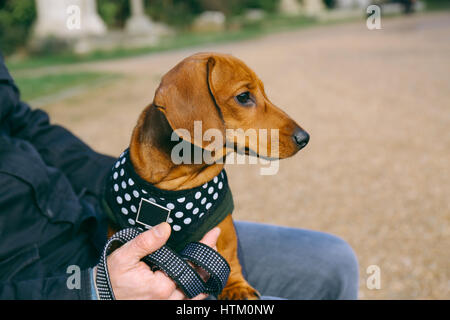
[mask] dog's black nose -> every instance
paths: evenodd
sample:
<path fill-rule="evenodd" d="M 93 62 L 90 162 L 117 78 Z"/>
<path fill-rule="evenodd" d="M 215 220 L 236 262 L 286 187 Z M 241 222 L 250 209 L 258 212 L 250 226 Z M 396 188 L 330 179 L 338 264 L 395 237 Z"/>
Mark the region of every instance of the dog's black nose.
<path fill-rule="evenodd" d="M 299 128 L 298 128 L 294 131 L 293 138 L 299 149 L 301 149 L 305 147 L 309 141 L 310 137 L 308 133 L 305 131 Z"/>

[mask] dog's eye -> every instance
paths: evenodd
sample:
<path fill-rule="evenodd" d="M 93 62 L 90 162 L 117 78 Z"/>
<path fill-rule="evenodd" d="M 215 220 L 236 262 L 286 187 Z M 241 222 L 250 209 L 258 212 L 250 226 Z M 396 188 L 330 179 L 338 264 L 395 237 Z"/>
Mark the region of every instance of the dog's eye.
<path fill-rule="evenodd" d="M 236 96 L 237 101 L 242 105 L 248 105 L 253 102 L 252 101 L 250 97 L 250 92 L 247 91 L 247 92 L 242 93 Z"/>

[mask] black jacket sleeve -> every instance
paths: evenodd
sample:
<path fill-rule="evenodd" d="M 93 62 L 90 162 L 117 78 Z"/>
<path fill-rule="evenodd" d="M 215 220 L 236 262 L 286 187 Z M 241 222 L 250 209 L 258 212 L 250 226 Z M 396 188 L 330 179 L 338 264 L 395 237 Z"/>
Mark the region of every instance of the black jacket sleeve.
<path fill-rule="evenodd" d="M 89 206 L 81 204 L 80 198 L 74 194 L 85 190 L 96 196 L 101 194 L 103 179 L 114 163 L 114 158 L 97 153 L 63 127 L 50 124 L 48 115 L 43 110 L 33 110 L 25 103 L 20 100 L 20 94 L 0 55 L 0 171 L 3 166 L 3 175 L 0 180 L 0 299 L 91 299 L 89 267 L 94 265 L 97 258 L 90 234 L 96 232 L 102 216 Z M 53 273 L 53 265 L 65 263 L 79 258 L 81 270 L 81 289 L 68 290 L 67 284 L 68 275 L 59 271 Z M 61 241 L 61 246 L 57 246 L 56 241 Z M 21 184 L 17 187 L 14 183 Z"/>
<path fill-rule="evenodd" d="M 50 124 L 48 114 L 39 109 L 33 110 L 25 103 L 21 101 L 19 91 L 4 64 L 0 55 L 0 130 L 13 137 L 29 141 L 37 150 L 47 165 L 57 168 L 65 174 L 71 183 L 75 191 L 79 193 L 84 189 L 96 195 L 100 194 L 102 186 L 102 179 L 115 161 L 112 157 L 107 156 L 97 153 L 63 127 Z"/>
<path fill-rule="evenodd" d="M 93 298 L 92 294 L 89 270 L 83 270 L 81 273 L 80 289 L 69 289 L 67 285 L 68 276 L 61 276 L 9 282 L 0 284 L 0 300 L 18 299 L 23 300 L 90 300 Z"/>

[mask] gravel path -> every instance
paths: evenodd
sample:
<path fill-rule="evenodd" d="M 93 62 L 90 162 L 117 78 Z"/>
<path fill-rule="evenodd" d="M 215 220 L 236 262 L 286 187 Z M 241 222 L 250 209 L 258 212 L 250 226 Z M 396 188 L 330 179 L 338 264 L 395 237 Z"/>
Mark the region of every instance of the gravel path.
<path fill-rule="evenodd" d="M 360 261 L 360 297 L 366 299 L 381 299 L 450 298 L 450 83 L 450 12 L 387 19 L 383 20 L 383 30 L 368 31 L 364 22 L 281 33 L 249 41 L 157 54 L 135 58 L 82 65 L 80 68 L 121 72 L 125 75 L 121 80 L 51 105 L 46 106 L 55 121 L 69 127 L 98 150 L 117 155 L 127 146 L 131 132 L 139 113 L 152 99 L 161 76 L 185 56 L 198 51 L 217 51 L 231 53 L 247 62 L 263 80 L 269 97 L 302 125 L 311 135 L 310 145 L 295 157 L 281 162 L 278 175 L 261 177 L 258 165 L 229 165 L 228 170 L 236 204 L 235 218 L 319 230 L 340 236 L 352 245 Z M 381 290 L 370 290 L 366 287 L 367 269 L 372 264 L 381 268 Z"/>

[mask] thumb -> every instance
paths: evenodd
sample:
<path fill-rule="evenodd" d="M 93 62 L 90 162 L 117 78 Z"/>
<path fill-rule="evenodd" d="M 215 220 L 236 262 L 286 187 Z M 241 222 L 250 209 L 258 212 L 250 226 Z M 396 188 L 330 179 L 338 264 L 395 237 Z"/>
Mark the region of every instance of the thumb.
<path fill-rule="evenodd" d="M 210 247 L 215 249 L 218 238 L 221 232 L 221 230 L 219 227 L 215 227 L 207 233 L 204 236 L 200 242 L 209 246 Z"/>
<path fill-rule="evenodd" d="M 164 222 L 158 225 L 157 225 L 149 230 L 142 233 L 132 240 L 128 242 L 118 249 L 122 257 L 123 261 L 127 261 L 133 264 L 138 262 L 147 255 L 152 253 L 162 247 L 167 241 L 169 237 L 171 232 L 171 228 L 169 224 Z"/>

